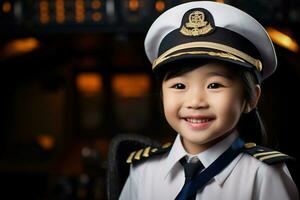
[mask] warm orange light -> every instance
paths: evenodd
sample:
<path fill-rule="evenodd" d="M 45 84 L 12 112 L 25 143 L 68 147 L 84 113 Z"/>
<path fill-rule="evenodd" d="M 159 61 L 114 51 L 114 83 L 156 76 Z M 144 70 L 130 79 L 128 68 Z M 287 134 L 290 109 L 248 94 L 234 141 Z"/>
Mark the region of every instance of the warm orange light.
<path fill-rule="evenodd" d="M 223 3 L 224 3 L 224 0 L 216 0 L 216 2 Z"/>
<path fill-rule="evenodd" d="M 92 10 L 93 9 L 98 9 L 102 6 L 101 1 L 97 0 L 93 0 L 91 3 Z"/>
<path fill-rule="evenodd" d="M 129 0 L 129 9 L 132 11 L 137 11 L 139 8 L 139 1 L 137 0 Z"/>
<path fill-rule="evenodd" d="M 77 15 L 78 13 L 81 14 L 82 12 L 82 15 L 85 11 L 84 8 L 85 7 L 80 4 L 79 3 L 75 10 Z"/>
<path fill-rule="evenodd" d="M 3 13 L 9 13 L 11 11 L 12 7 L 11 3 L 6 1 L 6 2 L 3 3 L 2 8 Z"/>
<path fill-rule="evenodd" d="M 85 14 L 84 1 L 82 0 L 75 0 L 75 20 L 80 23 L 81 21 L 82 23 L 85 19 Z"/>
<path fill-rule="evenodd" d="M 113 77 L 112 82 L 113 91 L 119 96 L 124 97 L 140 97 L 144 95 L 149 91 L 150 87 L 150 79 L 147 75 L 143 74 L 133 74 L 135 75 L 129 74 L 121 74 Z"/>
<path fill-rule="evenodd" d="M 299 46 L 295 40 L 289 36 L 284 33 L 279 31 L 274 28 L 268 26 L 267 31 L 271 38 L 273 42 L 291 51 L 296 53 L 299 52 Z"/>
<path fill-rule="evenodd" d="M 39 42 L 37 39 L 33 38 L 26 38 L 22 39 L 17 39 L 10 42 L 5 45 L 4 50 L 4 56 L 8 57 L 11 56 L 28 53 L 38 48 L 39 46 Z"/>
<path fill-rule="evenodd" d="M 61 14 L 57 14 L 56 17 L 57 24 L 58 23 L 63 23 L 65 20 L 65 15 Z"/>
<path fill-rule="evenodd" d="M 40 22 L 43 24 L 45 24 L 49 22 L 50 21 L 50 17 L 47 15 L 43 16 L 40 17 Z"/>
<path fill-rule="evenodd" d="M 165 8 L 165 3 L 162 1 L 158 1 L 155 3 L 155 7 L 158 12 L 162 12 Z"/>
<path fill-rule="evenodd" d="M 92 14 L 92 20 L 97 22 L 101 21 L 102 17 L 102 14 L 98 12 L 96 12 Z"/>
<path fill-rule="evenodd" d="M 37 141 L 40 146 L 44 149 L 46 150 L 50 150 L 54 147 L 55 143 L 55 141 L 53 137 L 53 136 L 48 135 L 44 134 L 42 135 L 37 136 Z"/>
<path fill-rule="evenodd" d="M 56 0 L 56 21 L 59 23 L 63 23 L 65 20 L 65 14 L 64 1 L 62 0 Z"/>
<path fill-rule="evenodd" d="M 76 16 L 75 20 L 76 18 L 76 22 L 80 23 L 84 21 L 85 17 L 84 15 L 80 15 Z"/>
<path fill-rule="evenodd" d="M 90 96 L 91 96 L 98 93 L 102 90 L 102 78 L 100 74 L 94 73 L 90 73 L 86 72 L 86 73 L 79 74 L 76 78 L 76 82 L 78 91 L 85 95 Z"/>
<path fill-rule="evenodd" d="M 48 1 L 44 0 L 42 0 L 39 2 L 40 18 L 40 22 L 44 24 L 49 22 L 50 20 L 49 9 L 49 5 Z"/>

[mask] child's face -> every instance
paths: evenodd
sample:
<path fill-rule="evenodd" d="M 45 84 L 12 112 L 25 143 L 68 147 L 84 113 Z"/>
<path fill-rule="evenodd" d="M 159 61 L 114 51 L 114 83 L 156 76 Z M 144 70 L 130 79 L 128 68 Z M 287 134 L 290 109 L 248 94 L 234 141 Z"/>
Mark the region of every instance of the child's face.
<path fill-rule="evenodd" d="M 205 150 L 217 142 L 230 131 L 235 127 L 244 108 L 245 102 L 243 96 L 243 88 L 241 80 L 237 76 L 232 74 L 228 68 L 220 64 L 216 64 L 210 63 L 183 74 L 171 78 L 162 82 L 164 112 L 168 122 L 182 137 L 183 144 L 189 153 L 195 154 Z"/>

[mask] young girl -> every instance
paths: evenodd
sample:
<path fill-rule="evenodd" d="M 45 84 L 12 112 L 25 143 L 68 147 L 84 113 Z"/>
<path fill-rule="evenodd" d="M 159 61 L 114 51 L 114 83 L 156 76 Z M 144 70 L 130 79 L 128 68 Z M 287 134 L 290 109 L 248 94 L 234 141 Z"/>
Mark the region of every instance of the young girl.
<path fill-rule="evenodd" d="M 130 173 L 120 196 L 121 200 L 149 199 L 154 200 L 192 199 L 259 200 L 299 200 L 297 189 L 284 162 L 289 156 L 252 143 L 244 143 L 244 140 L 257 139 L 265 134 L 263 127 L 256 108 L 261 92 L 260 83 L 274 72 L 277 64 L 274 48 L 264 28 L 255 20 L 247 14 L 231 6 L 214 2 L 197 1 L 179 5 L 165 12 L 153 23 L 148 32 L 145 41 L 146 53 L 152 64 L 153 70 L 161 84 L 163 105 L 165 116 L 169 124 L 178 134 L 173 145 L 164 145 L 160 148 L 149 147 L 133 152 L 126 162 L 132 163 Z"/>

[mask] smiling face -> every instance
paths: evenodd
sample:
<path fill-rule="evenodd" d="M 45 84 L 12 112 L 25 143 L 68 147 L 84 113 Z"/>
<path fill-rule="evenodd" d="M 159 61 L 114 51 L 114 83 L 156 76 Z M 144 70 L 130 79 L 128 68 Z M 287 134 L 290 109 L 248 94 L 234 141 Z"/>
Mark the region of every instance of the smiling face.
<path fill-rule="evenodd" d="M 238 122 L 241 115 L 245 107 L 245 103 L 242 83 L 238 76 L 233 74 L 228 67 L 218 64 L 210 63 L 194 69 L 191 71 L 165 79 L 162 84 L 163 99 L 164 111 L 166 119 L 173 129 L 179 133 L 182 137 L 182 141 L 185 148 L 189 153 L 194 154 L 200 153 L 215 144 L 233 130 Z"/>

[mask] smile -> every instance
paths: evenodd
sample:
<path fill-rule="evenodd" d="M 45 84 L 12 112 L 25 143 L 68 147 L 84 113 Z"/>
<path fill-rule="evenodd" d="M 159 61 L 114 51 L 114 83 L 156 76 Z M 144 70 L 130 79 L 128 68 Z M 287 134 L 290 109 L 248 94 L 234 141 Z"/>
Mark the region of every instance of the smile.
<path fill-rule="evenodd" d="M 210 118 L 204 119 L 198 119 L 190 118 L 186 118 L 186 122 L 187 120 L 188 122 L 197 124 L 198 123 L 203 123 L 207 122 L 211 120 Z"/>
<path fill-rule="evenodd" d="M 194 129 L 200 130 L 201 129 L 205 129 L 209 127 L 212 123 L 212 121 L 215 119 L 211 117 L 187 117 L 183 119 L 187 122 L 188 126 Z"/>

